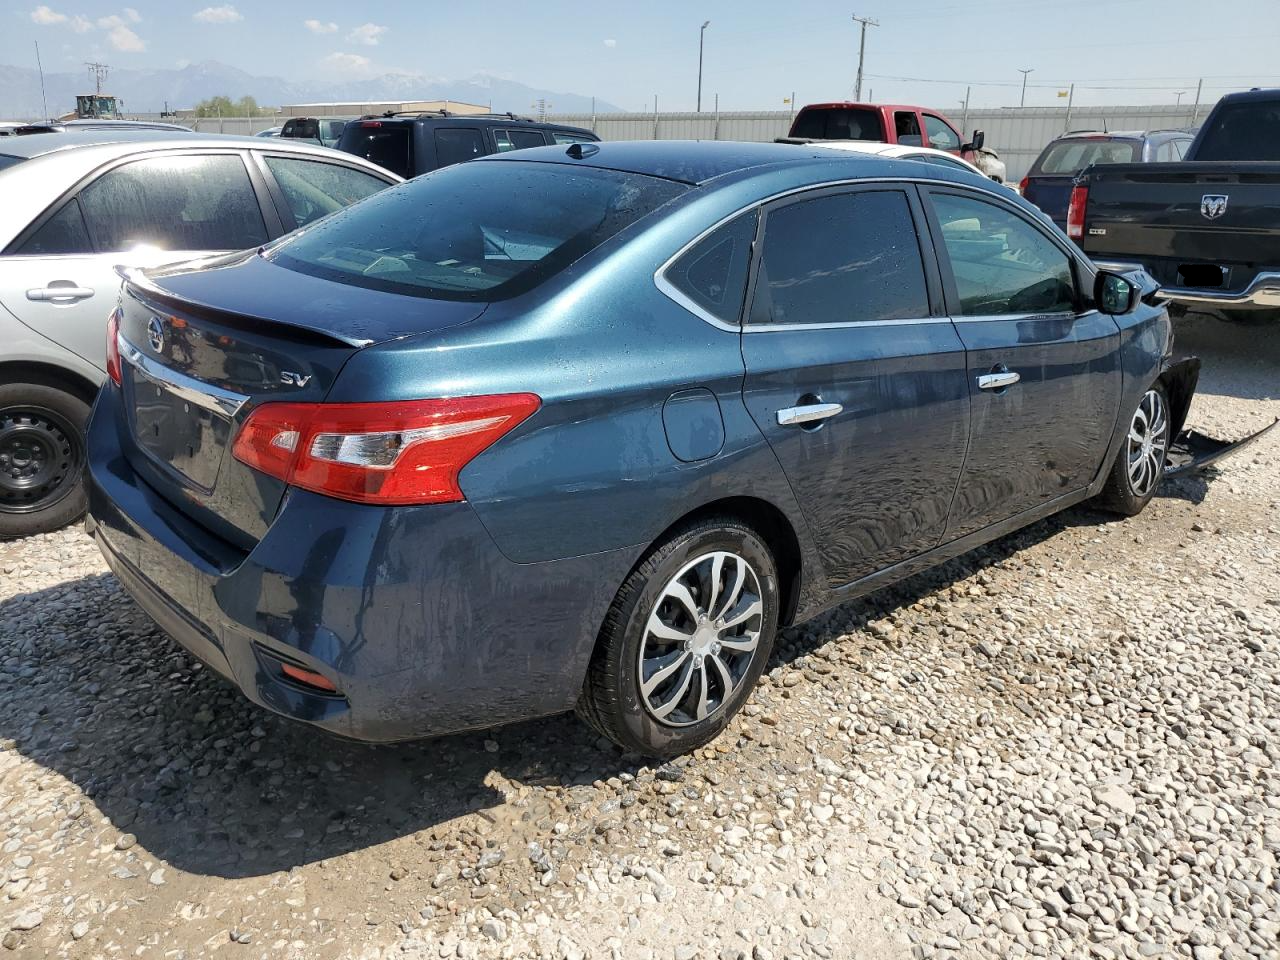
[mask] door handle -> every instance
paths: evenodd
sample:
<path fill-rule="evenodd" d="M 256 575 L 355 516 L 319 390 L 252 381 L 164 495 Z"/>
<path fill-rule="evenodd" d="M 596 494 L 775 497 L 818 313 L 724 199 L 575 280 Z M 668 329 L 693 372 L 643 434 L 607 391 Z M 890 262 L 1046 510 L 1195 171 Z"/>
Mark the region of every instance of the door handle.
<path fill-rule="evenodd" d="M 94 289 L 74 286 L 57 286 L 52 285 L 41 288 L 33 288 L 26 291 L 27 300 L 41 302 L 76 301 L 90 298 L 95 295 Z"/>
<path fill-rule="evenodd" d="M 777 413 L 777 421 L 779 425 L 796 425 L 810 423 L 827 419 L 842 412 L 843 406 L 838 403 L 819 403 L 780 409 Z"/>
<path fill-rule="evenodd" d="M 1006 388 L 1020 382 L 1020 373 L 1006 370 L 1001 370 L 989 374 L 978 376 L 977 382 L 980 389 L 987 390 L 997 390 Z"/>

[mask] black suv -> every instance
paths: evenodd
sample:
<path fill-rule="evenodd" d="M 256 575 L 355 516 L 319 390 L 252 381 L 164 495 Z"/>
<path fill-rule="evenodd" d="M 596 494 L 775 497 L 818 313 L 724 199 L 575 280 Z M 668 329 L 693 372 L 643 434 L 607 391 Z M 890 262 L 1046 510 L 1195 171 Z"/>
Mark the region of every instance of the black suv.
<path fill-rule="evenodd" d="M 538 121 L 509 114 L 460 115 L 440 112 L 389 113 L 377 116 L 366 116 L 348 123 L 336 145 L 336 149 L 363 157 L 407 179 L 439 168 L 485 155 L 538 146 L 594 142 L 600 139 L 589 130 Z"/>

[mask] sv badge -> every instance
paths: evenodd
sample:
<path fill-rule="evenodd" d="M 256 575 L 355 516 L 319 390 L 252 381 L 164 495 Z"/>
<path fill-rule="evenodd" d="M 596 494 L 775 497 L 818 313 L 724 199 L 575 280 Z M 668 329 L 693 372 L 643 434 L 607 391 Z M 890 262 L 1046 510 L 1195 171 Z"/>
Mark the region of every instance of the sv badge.
<path fill-rule="evenodd" d="M 282 371 L 280 375 L 280 381 L 285 384 L 301 388 L 306 386 L 313 377 L 290 371 Z"/>

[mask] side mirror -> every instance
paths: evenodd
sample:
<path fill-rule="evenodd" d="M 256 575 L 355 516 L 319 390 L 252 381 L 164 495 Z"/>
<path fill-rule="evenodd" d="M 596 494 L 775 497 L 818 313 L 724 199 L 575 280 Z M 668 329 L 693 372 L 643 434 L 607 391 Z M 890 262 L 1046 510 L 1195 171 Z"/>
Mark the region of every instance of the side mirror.
<path fill-rule="evenodd" d="M 1130 313 L 1135 309 L 1140 299 L 1141 291 L 1140 287 L 1130 279 L 1120 274 L 1101 270 L 1096 277 L 1094 289 L 1094 300 L 1098 310 L 1103 313 L 1111 315 L 1121 315 Z"/>
<path fill-rule="evenodd" d="M 962 145 L 961 150 L 965 152 L 981 150 L 985 143 L 985 131 L 975 129 L 970 142 Z"/>

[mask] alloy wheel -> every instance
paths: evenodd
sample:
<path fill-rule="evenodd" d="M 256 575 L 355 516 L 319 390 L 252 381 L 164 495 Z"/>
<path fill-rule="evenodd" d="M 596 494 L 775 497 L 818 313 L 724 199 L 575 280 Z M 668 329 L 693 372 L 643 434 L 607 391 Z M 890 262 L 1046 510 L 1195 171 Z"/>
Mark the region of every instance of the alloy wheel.
<path fill-rule="evenodd" d="M 1127 441 L 1127 471 L 1130 488 L 1134 496 L 1141 498 L 1151 493 L 1162 478 L 1167 454 L 1169 426 L 1164 398 L 1157 389 L 1149 389 L 1142 398 L 1132 420 Z"/>
<path fill-rule="evenodd" d="M 0 410 L 0 513 L 28 513 L 51 506 L 73 489 L 84 463 L 83 443 L 77 430 L 58 413 L 42 407 L 8 407 Z"/>
<path fill-rule="evenodd" d="M 640 697 L 645 710 L 657 721 L 668 726 L 687 726 L 702 722 L 724 708 L 749 673 L 759 645 L 764 609 L 758 574 L 744 558 L 728 551 L 713 551 L 688 562 L 663 588 L 646 623 L 639 653 Z"/>

